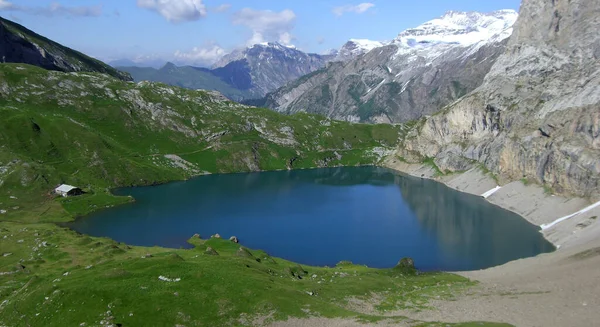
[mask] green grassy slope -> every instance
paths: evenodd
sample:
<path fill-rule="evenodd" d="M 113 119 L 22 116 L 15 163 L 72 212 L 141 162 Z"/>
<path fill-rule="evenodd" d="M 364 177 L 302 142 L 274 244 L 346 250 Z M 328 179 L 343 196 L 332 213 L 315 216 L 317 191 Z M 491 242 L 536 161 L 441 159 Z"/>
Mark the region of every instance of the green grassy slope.
<path fill-rule="evenodd" d="M 22 64 L 0 64 L 0 211 L 0 292 L 0 326 L 93 326 L 98 325 L 149 326 L 179 325 L 192 326 L 252 326 L 291 316 L 353 317 L 366 321 L 376 321 L 383 317 L 362 315 L 347 305 L 350 298 L 369 300 L 376 293 L 378 311 L 403 308 L 426 309 L 430 298 L 451 297 L 473 284 L 462 277 L 443 273 L 422 274 L 396 269 L 379 270 L 346 264 L 334 268 L 302 267 L 255 250 L 238 255 L 239 245 L 223 240 L 189 240 L 196 248 L 189 250 L 133 247 L 110 240 L 79 235 L 55 224 L 98 209 L 130 201 L 129 197 L 115 197 L 108 191 L 117 186 L 145 185 L 183 179 L 206 172 L 219 173 L 342 165 L 376 164 L 382 153 L 396 145 L 399 130 L 397 126 L 353 124 L 328 120 L 320 116 L 306 115 L 283 116 L 269 110 L 246 107 L 203 91 L 194 91 L 153 83 L 128 83 L 101 74 L 53 72 Z M 50 192 L 59 182 L 82 186 L 89 194 L 72 198 L 56 198 Z M 208 245 L 220 255 L 206 254 Z"/>
<path fill-rule="evenodd" d="M 250 250 L 242 256 L 238 254 L 240 246 L 227 240 L 215 239 L 204 241 L 193 238 L 189 241 L 197 247 L 190 250 L 177 250 L 131 247 L 106 239 L 91 238 L 48 225 L 33 224 L 24 229 L 18 224 L 0 223 L 0 233 L 9 237 L 0 239 L 2 250 L 13 254 L 0 258 L 0 270 L 12 274 L 1 276 L 0 301 L 0 325 L 13 325 L 17 321 L 22 321 L 17 325 L 46 326 L 97 326 L 102 320 L 125 326 L 172 326 L 177 324 L 189 326 L 249 326 L 264 318 L 269 320 L 318 315 L 329 317 L 355 317 L 369 321 L 378 317 L 360 315 L 349 308 L 347 300 L 351 297 L 367 300 L 375 293 L 382 294 L 384 300 L 376 307 L 382 312 L 395 308 L 427 308 L 428 299 L 440 295 L 448 299 L 457 291 L 473 284 L 462 277 L 448 274 L 416 274 L 400 269 L 380 270 L 346 264 L 331 268 L 303 267 L 287 261 L 272 257 L 261 251 Z M 205 254 L 207 247 L 211 247 L 218 255 Z M 15 258 L 26 258 L 15 267 Z M 161 281 L 160 275 L 169 279 Z"/>
<path fill-rule="evenodd" d="M 104 73 L 123 80 L 131 80 L 131 76 L 108 65 L 103 62 L 88 56 L 78 51 L 71 49 L 42 36 L 28 29 L 21 25 L 1 17 L 0 18 L 0 35 L 7 44 L 3 44 L 9 51 L 5 59 L 9 62 L 15 55 L 14 51 L 20 51 L 19 47 L 43 49 L 45 53 L 44 58 L 52 56 L 58 58 L 61 63 L 56 63 L 55 67 L 46 67 L 52 69 L 70 71 L 70 69 L 65 69 L 68 64 L 80 71 L 87 71 Z M 5 33 L 11 35 L 2 35 Z M 22 59 L 21 55 L 17 55 Z"/>

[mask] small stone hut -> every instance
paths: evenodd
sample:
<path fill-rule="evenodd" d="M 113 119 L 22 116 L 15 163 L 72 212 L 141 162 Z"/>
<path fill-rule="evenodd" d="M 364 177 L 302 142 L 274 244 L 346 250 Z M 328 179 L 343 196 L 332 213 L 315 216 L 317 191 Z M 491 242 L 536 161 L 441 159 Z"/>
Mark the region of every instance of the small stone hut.
<path fill-rule="evenodd" d="M 84 194 L 83 190 L 77 187 L 65 184 L 61 185 L 55 189 L 55 193 L 58 195 L 65 197 L 72 196 L 76 196 Z"/>

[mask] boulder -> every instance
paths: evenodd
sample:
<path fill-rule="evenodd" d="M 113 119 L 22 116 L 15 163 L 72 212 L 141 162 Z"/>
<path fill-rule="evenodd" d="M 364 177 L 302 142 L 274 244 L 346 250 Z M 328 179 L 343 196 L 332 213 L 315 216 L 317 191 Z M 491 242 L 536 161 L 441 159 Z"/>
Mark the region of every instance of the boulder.
<path fill-rule="evenodd" d="M 290 267 L 286 267 L 285 270 L 286 274 L 290 275 L 298 279 L 302 279 L 304 277 L 308 275 L 308 271 L 305 271 L 302 266 L 298 265 L 297 265 Z"/>
<path fill-rule="evenodd" d="M 394 268 L 408 273 L 415 273 L 416 271 L 413 258 L 406 257 L 402 258 Z"/>
<path fill-rule="evenodd" d="M 197 233 L 193 235 L 192 238 L 196 238 L 199 239 L 201 238 L 199 234 Z"/>
<path fill-rule="evenodd" d="M 237 237 L 236 236 L 232 236 L 228 239 L 231 241 L 235 243 L 239 243 L 239 241 Z"/>
<path fill-rule="evenodd" d="M 221 239 L 220 233 L 219 235 L 218 233 L 213 235 L 210 237 L 213 238 Z"/>
<path fill-rule="evenodd" d="M 209 255 L 214 255 L 218 256 L 219 255 L 218 252 L 211 247 L 207 247 L 204 253 L 204 254 Z"/>
<path fill-rule="evenodd" d="M 250 258 L 254 259 L 254 255 L 246 248 L 242 247 L 240 247 L 238 251 L 237 250 L 236 255 L 241 257 Z"/>

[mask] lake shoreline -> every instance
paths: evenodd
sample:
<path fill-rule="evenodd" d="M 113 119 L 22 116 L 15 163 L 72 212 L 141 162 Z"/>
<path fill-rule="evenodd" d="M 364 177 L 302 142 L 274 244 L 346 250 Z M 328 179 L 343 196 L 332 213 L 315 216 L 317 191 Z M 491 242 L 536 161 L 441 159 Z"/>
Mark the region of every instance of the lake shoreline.
<path fill-rule="evenodd" d="M 441 318 L 452 323 L 472 321 L 492 321 L 509 323 L 518 326 L 591 326 L 597 324 L 598 314 L 595 310 L 600 304 L 600 286 L 597 282 L 600 278 L 600 227 L 600 206 L 575 216 L 540 231 L 546 239 L 557 247 L 556 251 L 513 261 L 494 267 L 476 271 L 452 272 L 479 282 L 478 286 L 468 293 L 459 296 L 453 301 L 433 301 L 431 310 L 420 312 L 405 310 L 388 313 L 428 321 L 434 321 Z M 531 223 L 539 226 L 549 224 L 566 215 L 572 214 L 590 205 L 590 201 L 579 198 L 566 198 L 547 194 L 542 187 L 535 185 L 525 185 L 520 181 L 505 184 L 485 200 L 516 213 Z M 472 194 L 481 195 L 497 187 L 496 181 L 488 174 L 477 168 L 461 173 L 438 177 L 432 167 L 420 164 L 408 164 L 389 157 L 382 166 L 413 176 L 435 180 L 459 191 Z"/>
<path fill-rule="evenodd" d="M 533 184 L 525 185 L 520 181 L 515 181 L 499 187 L 497 183 L 490 175 L 483 172 L 478 168 L 474 168 L 465 172 L 441 176 L 437 176 L 435 170 L 425 164 L 413 164 L 397 161 L 389 157 L 381 166 L 410 176 L 434 180 L 460 192 L 480 196 L 498 187 L 492 194 L 486 197 L 486 201 L 517 214 L 532 224 L 540 227 L 551 224 L 561 217 L 575 213 L 591 204 L 587 199 L 574 197 L 568 198 L 556 195 L 547 194 L 543 187 Z M 583 214 L 575 215 L 570 219 L 557 224 L 547 229 L 540 230 L 544 237 L 558 249 L 573 243 L 582 244 L 573 237 L 573 227 L 585 220 L 585 216 L 600 213 L 600 207 Z"/>
<path fill-rule="evenodd" d="M 554 251 L 555 247 L 544 239 L 533 226 L 516 214 L 485 202 L 480 197 L 464 194 L 432 180 L 424 180 L 398 173 L 385 167 L 371 166 L 367 167 L 337 167 L 306 170 L 233 174 L 215 174 L 187 181 L 147 187 L 138 187 L 113 190 L 113 195 L 134 197 L 136 202 L 110 209 L 60 225 L 84 234 L 100 237 L 107 237 L 130 245 L 175 248 L 185 247 L 192 231 L 204 237 L 214 234 L 241 236 L 249 248 L 262 249 L 278 257 L 313 266 L 332 266 L 344 260 L 377 268 L 390 268 L 396 265 L 400 257 L 412 257 L 421 271 L 452 271 L 475 270 L 496 266 L 517 259 Z M 302 243 L 302 233 L 319 236 L 299 252 L 291 243 Z M 259 222 L 268 222 L 271 235 L 266 238 L 262 229 L 252 227 Z M 502 242 L 504 233 L 515 231 L 513 242 Z M 340 239 L 344 247 L 337 248 L 328 243 L 331 237 Z M 381 255 L 364 254 L 361 250 L 366 248 Z M 295 233 L 285 233 L 290 226 L 294 226 Z M 354 235 L 360 235 L 360 239 L 348 241 Z M 319 232 L 309 226 L 322 226 Z M 329 246 L 332 251 L 319 251 Z M 350 217 L 353 223 L 343 223 Z M 275 195 L 278 204 L 272 203 Z M 390 247 L 396 250 L 386 252 Z"/>
<path fill-rule="evenodd" d="M 597 315 L 588 311 L 600 305 L 600 285 L 595 282 L 600 276 L 597 268 L 600 264 L 600 251 L 592 251 L 600 247 L 600 224 L 594 224 L 575 233 L 577 226 L 593 215 L 600 215 L 600 207 L 583 215 L 576 216 L 547 230 L 541 231 L 546 239 L 558 246 L 557 251 L 523 259 L 515 260 L 499 266 L 477 271 L 451 272 L 480 282 L 473 292 L 460 296 L 454 301 L 433 301 L 432 309 L 421 312 L 406 311 L 388 312 L 387 315 L 400 315 L 424 321 L 444 321 L 448 322 L 487 321 L 507 322 L 519 326 L 540 326 L 593 325 L 592 319 Z M 523 185 L 520 180 L 506 185 L 488 198 L 489 202 L 516 213 L 532 224 L 539 225 L 549 223 L 561 216 L 575 212 L 590 203 L 583 199 L 567 199 L 545 194 L 543 188 L 533 185 Z M 378 166 L 416 177 L 431 179 L 462 192 L 480 196 L 496 187 L 496 181 L 477 168 L 464 173 L 436 177 L 433 169 L 426 165 L 412 165 L 393 161 L 389 158 Z M 278 322 L 275 326 L 286 326 L 311 325 L 318 317 L 300 321 Z M 558 309 L 573 314 L 555 316 Z M 563 293 L 564 289 L 573 290 L 567 294 Z M 527 194 L 518 194 L 522 190 L 527 190 Z M 331 321 L 326 318 L 324 323 L 328 325 Z"/>

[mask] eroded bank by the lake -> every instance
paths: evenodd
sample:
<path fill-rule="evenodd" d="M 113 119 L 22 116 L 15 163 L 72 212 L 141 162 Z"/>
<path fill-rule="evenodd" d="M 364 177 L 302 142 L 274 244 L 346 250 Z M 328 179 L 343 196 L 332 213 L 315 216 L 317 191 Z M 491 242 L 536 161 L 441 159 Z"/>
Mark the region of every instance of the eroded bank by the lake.
<path fill-rule="evenodd" d="M 556 221 L 562 217 L 569 216 L 594 204 L 591 200 L 575 197 L 566 197 L 552 194 L 539 185 L 533 184 L 527 184 L 522 181 L 514 181 L 502 186 L 488 173 L 476 167 L 463 173 L 440 175 L 430 166 L 426 164 L 410 164 L 391 157 L 383 161 L 382 166 L 413 176 L 436 180 L 456 190 L 473 195 L 485 196 L 487 201 L 518 214 L 531 223 L 544 228 L 541 231 L 546 239 L 559 248 L 584 244 L 600 234 L 600 230 L 594 223 L 600 214 L 600 206 L 558 222 Z"/>

